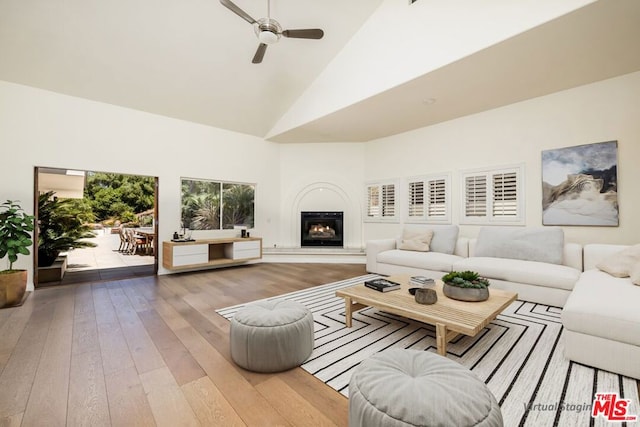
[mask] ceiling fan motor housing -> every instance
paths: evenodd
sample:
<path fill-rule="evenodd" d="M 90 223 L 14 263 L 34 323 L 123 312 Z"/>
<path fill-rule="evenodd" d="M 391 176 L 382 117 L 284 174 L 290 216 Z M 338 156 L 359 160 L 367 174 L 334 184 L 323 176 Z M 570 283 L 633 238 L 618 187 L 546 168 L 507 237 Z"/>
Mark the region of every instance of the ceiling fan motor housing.
<path fill-rule="evenodd" d="M 273 19 L 269 18 L 260 18 L 254 25 L 255 32 L 260 42 L 266 44 L 271 44 L 275 43 L 281 38 L 282 28 L 278 22 Z"/>

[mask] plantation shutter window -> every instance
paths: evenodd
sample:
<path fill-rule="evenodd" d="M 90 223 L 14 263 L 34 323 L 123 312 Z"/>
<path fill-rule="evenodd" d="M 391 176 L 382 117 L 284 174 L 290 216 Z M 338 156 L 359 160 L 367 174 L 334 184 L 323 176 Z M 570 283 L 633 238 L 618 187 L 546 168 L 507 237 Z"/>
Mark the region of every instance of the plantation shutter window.
<path fill-rule="evenodd" d="M 365 197 L 366 206 L 365 221 L 373 222 L 382 221 L 395 221 L 397 218 L 397 183 L 393 182 L 387 182 L 383 183 L 368 183 L 365 188 L 366 192 Z"/>
<path fill-rule="evenodd" d="M 461 173 L 463 195 L 461 217 L 461 223 L 472 224 L 499 224 L 521 225 L 525 224 L 524 215 L 523 185 L 524 173 L 524 165 L 518 165 L 507 167 L 475 170 Z"/>
<path fill-rule="evenodd" d="M 470 217 L 482 217 L 486 216 L 487 210 L 487 179 L 485 175 L 478 175 L 474 176 L 469 176 L 465 178 L 465 216 Z"/>
<path fill-rule="evenodd" d="M 380 190 L 378 186 L 371 186 L 367 188 L 368 198 L 367 207 L 367 217 L 376 217 L 380 215 L 380 197 L 379 190 Z"/>
<path fill-rule="evenodd" d="M 443 217 L 447 216 L 447 200 L 446 183 L 444 179 L 429 180 L 429 194 L 428 217 Z"/>
<path fill-rule="evenodd" d="M 395 216 L 395 186 L 392 184 L 382 185 L 382 217 L 391 217 Z"/>
<path fill-rule="evenodd" d="M 450 174 L 440 174 L 438 175 L 433 175 L 414 177 L 406 179 L 404 188 L 406 192 L 403 198 L 407 202 L 407 207 L 405 211 L 405 217 L 407 222 L 416 223 L 450 223 L 451 219 L 450 210 Z"/>
<path fill-rule="evenodd" d="M 493 174 L 493 217 L 517 217 L 518 212 L 517 174 L 513 172 L 508 173 Z"/>
<path fill-rule="evenodd" d="M 408 193 L 408 213 L 409 217 L 416 217 L 421 218 L 425 215 L 424 200 L 424 182 L 422 181 L 409 182 Z"/>

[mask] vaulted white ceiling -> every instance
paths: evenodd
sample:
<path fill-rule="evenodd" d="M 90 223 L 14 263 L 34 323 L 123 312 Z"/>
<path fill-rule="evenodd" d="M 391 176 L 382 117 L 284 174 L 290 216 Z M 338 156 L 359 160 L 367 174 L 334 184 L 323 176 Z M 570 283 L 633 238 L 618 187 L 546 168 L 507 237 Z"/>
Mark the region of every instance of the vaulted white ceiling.
<path fill-rule="evenodd" d="M 262 65 L 250 63 L 258 44 L 251 25 L 222 6 L 218 0 L 153 1 L 149 0 L 108 1 L 90 0 L 0 0 L 0 80 L 4 80 L 254 135 L 281 142 L 336 141 L 367 141 L 588 83 L 640 70 L 640 0 L 599 0 L 515 36 L 358 101 L 294 125 L 278 128 L 277 124 L 374 13 L 384 0 L 272 0 L 271 15 L 285 28 L 323 28 L 326 36 L 321 40 L 283 39 L 268 48 Z M 235 0 L 236 4 L 256 19 L 266 15 L 266 0 Z"/>
<path fill-rule="evenodd" d="M 258 65 L 250 63 L 259 43 L 251 25 L 227 9 L 217 0 L 0 0 L 0 79 L 71 95 L 264 137 L 278 119 L 366 20 L 383 0 L 271 0 L 271 14 L 285 29 L 306 28 L 322 28 L 326 33 L 322 40 L 283 39 L 267 49 L 263 63 Z M 235 0 L 236 4 L 256 19 L 267 15 L 267 0 Z"/>

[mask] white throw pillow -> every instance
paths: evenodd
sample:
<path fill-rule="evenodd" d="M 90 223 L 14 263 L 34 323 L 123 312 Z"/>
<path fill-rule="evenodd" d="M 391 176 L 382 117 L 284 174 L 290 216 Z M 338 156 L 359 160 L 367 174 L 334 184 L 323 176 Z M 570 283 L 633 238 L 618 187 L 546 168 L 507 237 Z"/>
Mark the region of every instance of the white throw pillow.
<path fill-rule="evenodd" d="M 632 246 L 605 258 L 596 265 L 597 268 L 615 277 L 629 277 L 633 266 L 640 263 L 640 244 Z"/>
<path fill-rule="evenodd" d="M 424 234 L 429 230 L 433 231 L 433 237 L 429 245 L 429 251 L 450 254 L 454 254 L 458 240 L 459 229 L 457 225 L 441 225 L 431 224 L 427 227 L 423 226 L 407 226 L 404 230 L 415 232 L 420 234 Z M 404 236 L 398 235 L 396 238 L 396 245 L 399 249 Z"/>
<path fill-rule="evenodd" d="M 404 230 L 402 238 L 398 247 L 398 249 L 404 250 L 417 251 L 428 252 L 430 249 L 430 244 L 433 237 L 433 230 L 427 230 L 418 232 L 409 230 Z"/>
<path fill-rule="evenodd" d="M 637 262 L 632 268 L 630 272 L 630 276 L 632 283 L 633 283 L 640 286 L 640 262 Z"/>

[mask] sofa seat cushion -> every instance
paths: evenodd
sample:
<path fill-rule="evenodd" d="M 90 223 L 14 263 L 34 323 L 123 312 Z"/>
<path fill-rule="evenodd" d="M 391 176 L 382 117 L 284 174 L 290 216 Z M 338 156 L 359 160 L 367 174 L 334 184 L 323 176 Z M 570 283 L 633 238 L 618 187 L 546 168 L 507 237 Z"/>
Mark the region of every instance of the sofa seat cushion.
<path fill-rule="evenodd" d="M 567 290 L 572 290 L 580 275 L 580 271 L 571 267 L 562 265 L 512 259 L 487 257 L 471 257 L 462 259 L 456 262 L 452 268 L 456 271 L 462 271 L 469 270 L 474 271 L 490 280 L 494 279 L 517 283 L 556 288 Z"/>
<path fill-rule="evenodd" d="M 581 276 L 565 305 L 562 314 L 562 323 L 565 328 L 572 331 L 640 346 L 640 311 L 637 304 L 640 300 L 640 288 L 632 284 L 629 278 L 617 278 L 599 270 L 586 270 Z"/>
<path fill-rule="evenodd" d="M 452 268 L 453 263 L 464 258 L 456 255 L 452 255 L 438 252 L 420 252 L 394 249 L 379 253 L 377 257 L 377 263 L 389 264 L 435 271 L 450 272 Z"/>

